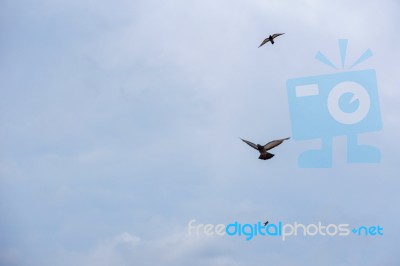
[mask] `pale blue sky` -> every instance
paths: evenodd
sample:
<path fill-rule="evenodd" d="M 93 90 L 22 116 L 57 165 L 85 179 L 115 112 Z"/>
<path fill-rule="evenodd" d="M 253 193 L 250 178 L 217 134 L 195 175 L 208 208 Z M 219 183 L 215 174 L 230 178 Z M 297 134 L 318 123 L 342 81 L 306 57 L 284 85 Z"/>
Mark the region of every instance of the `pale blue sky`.
<path fill-rule="evenodd" d="M 0 265 L 266 265 L 399 265 L 400 259 L 397 249 L 399 234 L 399 145 L 396 139 L 399 131 L 399 62 L 400 57 L 399 18 L 400 5 L 398 1 L 248 1 L 68 1 L 60 0 L 16 1 L 2 0 L 0 8 Z M 332 169 L 299 169 L 296 157 L 303 151 L 318 144 L 314 141 L 302 142 L 290 141 L 274 150 L 275 157 L 268 161 L 257 160 L 258 154 L 237 138 L 242 137 L 259 143 L 291 135 L 288 104 L 285 83 L 288 78 L 334 73 L 333 70 L 313 58 L 319 49 L 336 63 L 341 61 L 336 41 L 341 38 L 349 39 L 348 58 L 351 62 L 369 47 L 375 55 L 358 66 L 357 70 L 374 68 L 377 73 L 383 130 L 359 137 L 362 141 L 379 147 L 382 153 L 382 163 L 349 165 L 345 161 L 346 140 L 339 136 L 334 143 L 334 165 Z M 314 223 L 318 222 L 384 226 L 385 234 L 382 238 L 294 238 L 284 242 L 278 239 L 257 239 L 247 242 L 240 238 L 190 237 L 186 235 L 187 223 L 192 219 L 205 223 L 255 222 L 267 217 L 272 221 Z M 272 45 L 256 48 L 266 36 L 276 32 L 286 32 Z"/>

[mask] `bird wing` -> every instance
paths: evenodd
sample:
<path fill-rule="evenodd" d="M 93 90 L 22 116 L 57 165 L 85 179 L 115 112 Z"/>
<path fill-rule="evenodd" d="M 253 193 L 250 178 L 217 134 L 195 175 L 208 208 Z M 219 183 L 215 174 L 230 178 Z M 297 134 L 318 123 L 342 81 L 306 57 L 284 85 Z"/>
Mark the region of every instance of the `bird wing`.
<path fill-rule="evenodd" d="M 241 140 L 246 143 L 250 146 L 253 147 L 253 148 L 258 150 L 258 149 L 257 145 L 249 141 L 242 139 Z"/>
<path fill-rule="evenodd" d="M 258 48 L 262 46 L 266 43 L 269 42 L 269 38 L 264 39 L 263 41 Z"/>
<path fill-rule="evenodd" d="M 283 139 L 275 140 L 267 143 L 267 144 L 264 145 L 264 148 L 266 151 L 271 149 L 279 145 L 284 141 L 289 139 L 291 138 L 285 138 Z"/>
<path fill-rule="evenodd" d="M 275 38 L 279 36 L 285 34 L 283 33 L 276 33 L 272 35 L 272 38 Z"/>

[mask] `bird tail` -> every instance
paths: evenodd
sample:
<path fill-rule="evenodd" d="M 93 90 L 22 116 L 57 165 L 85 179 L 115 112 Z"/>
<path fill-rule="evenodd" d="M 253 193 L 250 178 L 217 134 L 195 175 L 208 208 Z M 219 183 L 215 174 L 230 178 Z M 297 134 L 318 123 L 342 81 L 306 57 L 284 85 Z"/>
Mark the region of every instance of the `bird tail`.
<path fill-rule="evenodd" d="M 267 160 L 272 158 L 273 156 L 274 158 L 274 154 L 273 154 L 266 152 L 265 154 L 261 154 L 259 157 L 259 159 L 263 160 Z"/>

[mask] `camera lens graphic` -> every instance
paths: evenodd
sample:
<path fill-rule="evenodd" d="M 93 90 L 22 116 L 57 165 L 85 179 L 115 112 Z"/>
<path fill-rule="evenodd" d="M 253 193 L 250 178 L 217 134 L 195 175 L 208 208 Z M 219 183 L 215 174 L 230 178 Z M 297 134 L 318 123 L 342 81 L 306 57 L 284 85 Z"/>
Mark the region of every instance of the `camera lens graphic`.
<path fill-rule="evenodd" d="M 350 125 L 351 124 L 355 124 L 363 120 L 368 113 L 370 108 L 370 98 L 368 92 L 359 83 L 347 81 L 340 83 L 334 87 L 331 91 L 328 96 L 327 104 L 330 115 L 338 122 L 344 124 Z M 341 107 L 341 98 L 346 94 L 352 95 L 347 104 L 350 105 L 358 103 L 357 109 L 352 112 L 344 111 Z"/>

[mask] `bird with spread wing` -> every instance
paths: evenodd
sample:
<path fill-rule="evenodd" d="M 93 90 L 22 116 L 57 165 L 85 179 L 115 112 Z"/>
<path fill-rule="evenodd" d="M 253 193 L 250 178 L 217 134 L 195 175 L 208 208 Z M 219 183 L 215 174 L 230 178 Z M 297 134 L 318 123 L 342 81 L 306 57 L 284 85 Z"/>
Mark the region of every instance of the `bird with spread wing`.
<path fill-rule="evenodd" d="M 270 35 L 265 39 L 263 41 L 260 45 L 259 47 L 260 47 L 267 43 L 267 42 L 271 42 L 271 44 L 274 44 L 274 39 L 279 36 L 285 34 L 283 33 L 276 33 L 272 35 Z"/>
<path fill-rule="evenodd" d="M 253 148 L 259 151 L 260 153 L 259 159 L 266 160 L 270 159 L 275 156 L 274 155 L 274 154 L 269 153 L 268 150 L 270 150 L 284 142 L 286 140 L 290 139 L 289 136 L 288 138 L 280 139 L 271 141 L 264 145 L 256 144 L 253 143 L 249 141 L 242 139 L 241 140 Z"/>

